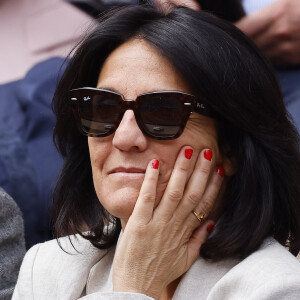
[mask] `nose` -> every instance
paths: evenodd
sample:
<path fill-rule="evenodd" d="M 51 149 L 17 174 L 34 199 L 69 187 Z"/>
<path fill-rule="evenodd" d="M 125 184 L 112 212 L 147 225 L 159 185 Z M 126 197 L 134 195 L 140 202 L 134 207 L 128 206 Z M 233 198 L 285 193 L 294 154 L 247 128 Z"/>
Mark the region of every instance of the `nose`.
<path fill-rule="evenodd" d="M 112 142 L 113 146 L 117 148 L 122 151 L 131 151 L 140 152 L 144 151 L 147 147 L 147 143 L 148 143 L 147 139 L 140 129 L 136 121 L 133 110 L 126 110 L 120 123 L 117 129 L 114 134 Z"/>

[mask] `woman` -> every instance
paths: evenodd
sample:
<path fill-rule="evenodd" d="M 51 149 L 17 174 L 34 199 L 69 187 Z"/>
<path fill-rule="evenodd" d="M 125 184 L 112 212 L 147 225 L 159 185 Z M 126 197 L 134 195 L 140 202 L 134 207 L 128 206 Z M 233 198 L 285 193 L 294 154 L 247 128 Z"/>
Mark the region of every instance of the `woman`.
<path fill-rule="evenodd" d="M 299 168 L 298 135 L 287 117 L 278 86 L 270 67 L 250 41 L 235 27 L 207 14 L 179 7 L 165 14 L 149 7 L 128 7 L 102 18 L 94 30 L 78 47 L 57 89 L 53 102 L 57 120 L 54 136 L 58 149 L 66 160 L 57 186 L 54 202 L 54 226 L 60 246 L 54 240 L 35 246 L 27 254 L 24 260 L 13 299 L 150 299 L 282 299 L 298 299 L 300 292 L 300 266 L 295 257 L 300 250 L 300 195 L 298 182 Z"/>

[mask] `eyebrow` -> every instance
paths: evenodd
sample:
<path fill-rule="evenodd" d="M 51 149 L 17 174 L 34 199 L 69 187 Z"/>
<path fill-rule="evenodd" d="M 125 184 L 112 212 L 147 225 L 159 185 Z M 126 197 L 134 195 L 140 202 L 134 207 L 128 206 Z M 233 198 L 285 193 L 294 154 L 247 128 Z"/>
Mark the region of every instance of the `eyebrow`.
<path fill-rule="evenodd" d="M 101 85 L 101 87 L 97 86 L 97 89 L 102 89 L 107 90 L 120 94 L 120 92 L 115 89 L 115 88 L 107 86 L 102 87 Z"/>

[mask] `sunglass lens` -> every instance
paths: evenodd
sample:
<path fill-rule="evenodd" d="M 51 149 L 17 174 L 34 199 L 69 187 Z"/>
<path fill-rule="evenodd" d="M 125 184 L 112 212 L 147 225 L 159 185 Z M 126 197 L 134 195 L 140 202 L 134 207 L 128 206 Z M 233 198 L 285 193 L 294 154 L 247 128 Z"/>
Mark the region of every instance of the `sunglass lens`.
<path fill-rule="evenodd" d="M 143 124 L 144 129 L 150 135 L 154 137 L 165 139 L 173 138 L 174 136 L 178 134 L 182 124 L 183 113 L 183 106 L 181 102 L 167 95 L 158 95 L 153 94 L 149 95 L 145 95 L 143 99 L 140 103 L 139 108 L 140 117 Z"/>
<path fill-rule="evenodd" d="M 83 96 L 79 106 L 79 117 L 81 128 L 84 133 L 92 135 L 103 136 L 107 135 L 111 132 L 116 128 L 120 111 L 120 100 L 118 96 L 109 94 L 111 93 L 102 92 L 95 95 L 89 95 Z"/>

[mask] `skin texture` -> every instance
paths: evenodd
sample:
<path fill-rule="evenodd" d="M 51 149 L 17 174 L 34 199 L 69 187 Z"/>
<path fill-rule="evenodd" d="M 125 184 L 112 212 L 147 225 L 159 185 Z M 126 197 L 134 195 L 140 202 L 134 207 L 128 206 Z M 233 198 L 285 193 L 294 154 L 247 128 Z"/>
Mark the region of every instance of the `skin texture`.
<path fill-rule="evenodd" d="M 206 229 L 213 221 L 206 221 L 199 227 L 200 223 L 191 211 L 210 213 L 220 200 L 219 192 L 224 178 L 216 172 L 216 166 L 223 165 L 225 176 L 230 176 L 233 172 L 230 161 L 222 157 L 217 142 L 216 120 L 196 114 L 192 114 L 182 135 L 177 140 L 161 141 L 149 138 L 143 135 L 136 122 L 133 111 L 127 109 L 119 126 L 113 135 L 103 138 L 88 138 L 94 185 L 98 197 L 102 205 L 113 215 L 121 219 L 123 234 L 115 255 L 113 276 L 114 290 L 144 293 L 156 299 L 168 299 L 173 294 L 181 275 L 188 270 L 199 254 L 199 250 L 208 235 Z M 162 90 L 175 90 L 190 93 L 190 88 L 182 77 L 167 60 L 142 39 L 134 39 L 125 43 L 110 54 L 103 66 L 100 73 L 97 87 L 116 91 L 124 95 L 126 99 L 135 99 L 139 94 Z M 204 158 L 204 150 L 212 149 L 213 157 L 211 161 Z M 193 149 L 193 154 L 190 160 L 185 157 L 185 149 Z M 151 162 L 155 159 L 159 161 L 159 169 L 154 169 Z"/>

